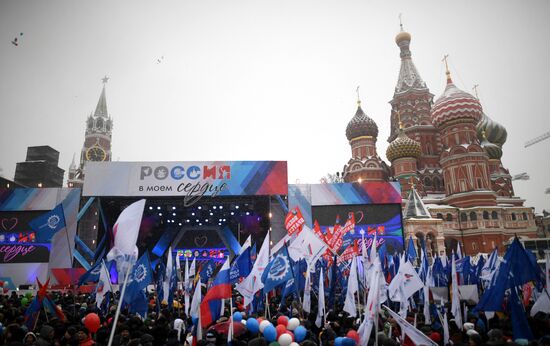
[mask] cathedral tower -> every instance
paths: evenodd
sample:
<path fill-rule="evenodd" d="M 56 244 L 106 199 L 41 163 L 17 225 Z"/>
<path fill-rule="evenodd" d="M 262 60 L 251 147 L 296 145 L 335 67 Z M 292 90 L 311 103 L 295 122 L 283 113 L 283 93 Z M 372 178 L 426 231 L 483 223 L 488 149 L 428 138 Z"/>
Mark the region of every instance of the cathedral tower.
<path fill-rule="evenodd" d="M 434 124 L 440 131 L 442 143 L 445 148 L 441 155 L 441 164 L 444 177 L 446 196 L 446 203 L 457 207 L 496 206 L 496 194 L 492 191 L 489 172 L 489 157 L 481 145 L 477 137 L 476 126 L 482 118 L 482 108 L 477 98 L 459 89 L 454 85 L 447 66 L 446 70 L 447 84 L 443 94 L 435 102 L 432 109 L 432 119 Z"/>
<path fill-rule="evenodd" d="M 352 153 L 352 157 L 344 167 L 343 176 L 345 182 L 381 182 L 388 181 L 389 169 L 384 161 L 378 155 L 376 149 L 376 144 L 378 133 L 378 127 L 374 120 L 364 113 L 361 107 L 361 101 L 357 100 L 357 112 L 347 125 L 346 132 L 346 136 L 350 144 Z"/>
<path fill-rule="evenodd" d="M 111 148 L 111 139 L 113 122 L 107 110 L 105 86 L 109 78 L 105 77 L 102 79 L 103 87 L 94 113 L 89 115 L 86 121 L 85 140 L 81 151 L 80 160 L 78 167 L 74 161 L 74 157 L 69 169 L 68 182 L 68 187 L 82 187 L 84 179 L 84 168 L 86 161 L 111 161 L 112 157 Z"/>
<path fill-rule="evenodd" d="M 439 160 L 442 149 L 439 133 L 432 123 L 430 112 L 433 96 L 419 74 L 411 57 L 410 45 L 411 35 L 403 30 L 401 24 L 401 32 L 397 34 L 395 41 L 400 49 L 401 66 L 393 98 L 390 102 L 392 107 L 391 114 L 391 132 L 387 142 L 392 142 L 400 134 L 399 123 L 402 122 L 404 133 L 410 138 L 420 144 L 420 155 L 418 159 L 418 175 L 416 184 L 422 194 L 429 193 L 444 193 L 444 187 Z M 408 185 L 401 185 L 406 196 L 410 188 Z M 401 115 L 398 121 L 397 111 Z"/>

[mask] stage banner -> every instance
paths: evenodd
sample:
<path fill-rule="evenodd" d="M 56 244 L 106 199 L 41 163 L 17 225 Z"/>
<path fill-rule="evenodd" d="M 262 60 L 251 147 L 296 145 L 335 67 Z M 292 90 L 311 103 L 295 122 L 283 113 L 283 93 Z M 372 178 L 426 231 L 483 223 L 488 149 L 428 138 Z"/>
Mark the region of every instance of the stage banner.
<path fill-rule="evenodd" d="M 202 162 L 192 161 L 172 162 L 86 162 L 83 193 L 84 196 L 177 196 L 186 197 L 186 202 L 191 205 L 203 196 L 277 195 L 288 195 L 287 168 L 287 161 L 206 161 Z"/>

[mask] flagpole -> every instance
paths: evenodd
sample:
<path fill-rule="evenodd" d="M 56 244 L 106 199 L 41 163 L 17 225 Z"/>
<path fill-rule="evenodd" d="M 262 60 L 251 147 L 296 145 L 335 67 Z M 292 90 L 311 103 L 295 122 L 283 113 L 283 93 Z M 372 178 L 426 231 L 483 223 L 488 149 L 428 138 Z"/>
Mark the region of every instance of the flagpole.
<path fill-rule="evenodd" d="M 127 283 L 131 269 L 133 266 L 129 264 L 128 263 L 128 268 L 127 268 L 123 285 L 117 308 L 113 322 L 113 324 L 108 343 L 108 346 L 111 346 L 113 341 L 116 327 L 122 304 L 127 285 Z"/>
<path fill-rule="evenodd" d="M 290 264 L 290 268 L 292 277 L 293 279 L 297 294 L 300 305 L 301 307 L 302 305 L 302 300 L 299 293 L 299 286 L 297 282 L 295 274 L 293 268 L 292 264 Z M 287 253 L 287 254 L 289 257 L 289 261 L 290 259 L 290 255 L 289 255 L 288 254 L 288 246 L 285 240 L 284 245 L 286 249 Z"/>

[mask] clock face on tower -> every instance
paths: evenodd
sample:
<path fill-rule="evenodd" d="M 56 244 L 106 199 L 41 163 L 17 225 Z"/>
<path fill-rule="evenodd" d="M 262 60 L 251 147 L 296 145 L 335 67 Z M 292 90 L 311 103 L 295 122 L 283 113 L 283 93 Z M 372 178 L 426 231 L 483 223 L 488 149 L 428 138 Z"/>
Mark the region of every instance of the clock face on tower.
<path fill-rule="evenodd" d="M 86 150 L 85 157 L 86 155 L 86 160 L 91 161 L 105 161 L 107 157 L 105 150 L 98 146 L 94 146 Z"/>

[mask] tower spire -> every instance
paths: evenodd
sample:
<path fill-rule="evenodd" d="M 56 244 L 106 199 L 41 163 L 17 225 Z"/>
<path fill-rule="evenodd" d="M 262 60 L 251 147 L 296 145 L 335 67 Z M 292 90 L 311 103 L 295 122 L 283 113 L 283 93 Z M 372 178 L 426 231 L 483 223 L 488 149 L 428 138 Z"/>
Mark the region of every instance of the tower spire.
<path fill-rule="evenodd" d="M 442 60 L 443 62 L 444 60 L 445 65 L 447 80 L 447 84 L 452 84 L 452 81 L 450 71 L 448 65 L 448 60 L 449 54 L 445 54 Z"/>
<path fill-rule="evenodd" d="M 402 13 L 399 13 L 398 17 L 399 19 L 400 27 L 400 31 L 402 32 L 404 31 L 403 27 L 402 18 Z"/>
<path fill-rule="evenodd" d="M 109 79 L 106 75 L 105 77 L 101 79 L 103 84 L 102 92 L 101 93 L 94 114 L 94 116 L 99 117 L 108 117 L 107 106 L 105 92 L 105 86 Z"/>

